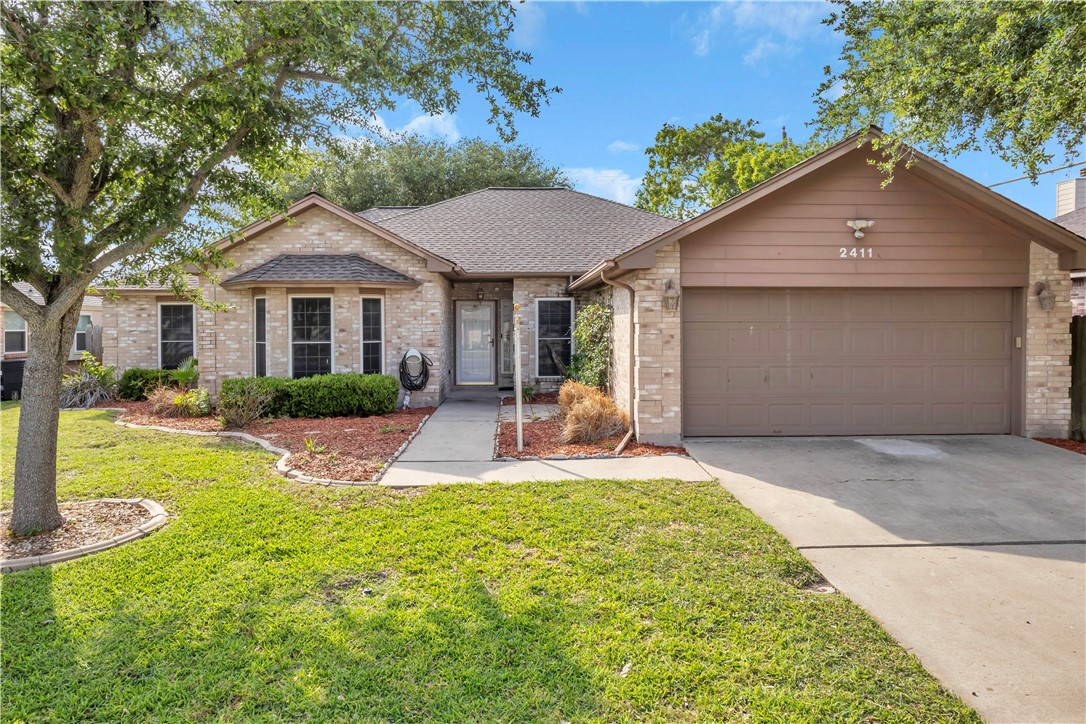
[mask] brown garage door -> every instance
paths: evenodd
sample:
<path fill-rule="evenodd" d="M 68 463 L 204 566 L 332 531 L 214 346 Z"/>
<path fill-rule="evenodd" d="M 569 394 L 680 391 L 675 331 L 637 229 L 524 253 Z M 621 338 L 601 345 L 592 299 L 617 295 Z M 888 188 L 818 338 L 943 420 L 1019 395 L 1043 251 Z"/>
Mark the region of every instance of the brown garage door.
<path fill-rule="evenodd" d="M 685 288 L 683 292 L 683 433 L 688 436 L 745 435 L 833 435 L 1010 433 L 1011 422 L 1012 354 L 1012 289 L 751 289 Z"/>

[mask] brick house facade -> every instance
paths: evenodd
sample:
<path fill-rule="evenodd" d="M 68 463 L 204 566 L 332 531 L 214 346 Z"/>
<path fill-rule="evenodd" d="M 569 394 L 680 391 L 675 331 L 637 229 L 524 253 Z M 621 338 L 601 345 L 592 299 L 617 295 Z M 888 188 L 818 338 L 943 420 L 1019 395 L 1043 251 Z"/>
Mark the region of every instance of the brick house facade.
<path fill-rule="evenodd" d="M 857 135 L 684 224 L 565 189 L 489 189 L 421 208 L 377 208 L 355 215 L 311 193 L 280 218 L 261 222 L 220 243 L 233 268 L 193 282 L 225 312 L 193 308 L 192 350 L 200 362 L 201 382 L 216 393 L 223 379 L 261 374 L 288 376 L 328 371 L 395 373 L 406 350 L 416 348 L 431 360 L 429 384 L 410 398 L 413 405 L 438 404 L 457 387 L 508 389 L 515 364 L 536 389 L 555 388 L 571 353 L 574 310 L 594 300 L 609 304 L 613 312 L 611 394 L 630 415 L 639 441 L 673 443 L 692 435 L 843 435 L 992 433 L 1065 437 L 1070 417 L 1070 270 L 1086 267 L 1086 240 L 1018 206 L 923 155 L 884 189 Z M 163 339 L 179 301 L 161 289 L 133 289 L 104 304 L 106 362 L 122 368 L 159 366 L 170 341 Z M 522 358 L 510 357 L 514 305 L 522 321 Z M 306 299 L 313 299 L 319 324 L 310 329 Z M 864 236 L 854 233 L 857 219 L 868 225 Z"/>

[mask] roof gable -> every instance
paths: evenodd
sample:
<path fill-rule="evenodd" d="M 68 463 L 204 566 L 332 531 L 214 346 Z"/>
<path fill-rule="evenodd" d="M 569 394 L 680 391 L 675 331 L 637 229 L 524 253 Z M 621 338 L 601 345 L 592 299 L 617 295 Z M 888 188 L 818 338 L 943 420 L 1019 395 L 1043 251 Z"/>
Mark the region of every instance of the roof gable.
<path fill-rule="evenodd" d="M 428 271 L 445 272 L 453 271 L 456 267 L 454 263 L 408 240 L 385 228 L 326 199 L 318 193 L 312 192 L 292 204 L 285 212 L 251 224 L 216 242 L 216 246 L 222 251 L 226 251 L 246 242 L 276 227 L 313 208 L 321 208 L 328 212 L 426 260 Z"/>
<path fill-rule="evenodd" d="M 899 170 L 898 174 L 907 174 L 941 193 L 951 203 L 966 205 L 992 222 L 1013 230 L 1019 236 L 1036 242 L 1060 255 L 1061 267 L 1066 269 L 1086 267 L 1086 246 L 1081 238 L 1059 225 L 1040 216 L 920 152 L 912 150 L 914 160 L 908 168 Z M 572 284 L 571 288 L 582 288 L 598 281 L 601 271 L 608 266 L 616 266 L 621 269 L 640 269 L 653 267 L 657 250 L 711 225 L 720 222 L 846 156 L 865 152 L 871 139 L 883 135 L 878 129 L 872 128 L 867 132 L 855 134 L 735 197 L 631 250 L 603 262 Z"/>

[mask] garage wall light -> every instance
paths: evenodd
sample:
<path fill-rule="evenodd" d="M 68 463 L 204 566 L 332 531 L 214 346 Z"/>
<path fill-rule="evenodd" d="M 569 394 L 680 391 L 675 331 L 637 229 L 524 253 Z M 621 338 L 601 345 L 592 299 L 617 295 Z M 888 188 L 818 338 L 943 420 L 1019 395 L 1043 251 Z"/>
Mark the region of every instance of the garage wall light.
<path fill-rule="evenodd" d="M 876 221 L 872 220 L 855 219 L 846 221 L 846 225 L 854 231 L 854 236 L 858 239 L 865 237 L 864 230 L 871 228 Z"/>
<path fill-rule="evenodd" d="M 1035 286 L 1034 290 L 1042 310 L 1053 310 L 1056 299 L 1056 295 L 1051 289 L 1047 281 L 1038 281 Z"/>
<path fill-rule="evenodd" d="M 680 292 L 669 279 L 666 283 L 663 298 L 664 309 L 670 311 L 674 311 L 679 308 Z"/>

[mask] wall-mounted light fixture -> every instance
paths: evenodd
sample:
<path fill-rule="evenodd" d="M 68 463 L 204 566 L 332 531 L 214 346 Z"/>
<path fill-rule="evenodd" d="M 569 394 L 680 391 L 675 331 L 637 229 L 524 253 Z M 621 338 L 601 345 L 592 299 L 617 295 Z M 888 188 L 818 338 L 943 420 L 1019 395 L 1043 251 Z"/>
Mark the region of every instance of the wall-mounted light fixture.
<path fill-rule="evenodd" d="M 674 311 L 679 308 L 680 292 L 669 279 L 666 283 L 663 298 L 664 309 L 670 311 Z"/>
<path fill-rule="evenodd" d="M 1051 310 L 1055 307 L 1056 295 L 1051 289 L 1047 281 L 1037 281 L 1034 290 L 1042 310 Z"/>
<path fill-rule="evenodd" d="M 876 221 L 872 220 L 854 219 L 846 221 L 846 225 L 854 231 L 854 236 L 858 239 L 865 237 L 864 230 L 871 228 Z"/>
<path fill-rule="evenodd" d="M 477 300 L 482 301 L 484 298 L 484 290 L 482 286 L 478 286 L 476 293 Z"/>

